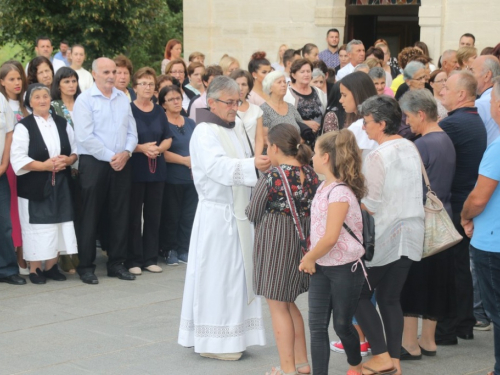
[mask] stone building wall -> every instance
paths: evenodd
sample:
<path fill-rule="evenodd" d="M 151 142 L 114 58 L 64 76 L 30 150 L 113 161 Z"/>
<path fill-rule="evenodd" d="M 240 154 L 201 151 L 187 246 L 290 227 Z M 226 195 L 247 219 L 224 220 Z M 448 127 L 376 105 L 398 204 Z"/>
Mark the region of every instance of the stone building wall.
<path fill-rule="evenodd" d="M 195 51 L 200 51 L 206 54 L 206 64 L 218 63 L 224 52 L 236 57 L 245 69 L 252 53 L 258 50 L 265 50 L 271 63 L 276 60 L 278 47 L 283 43 L 292 48 L 298 48 L 309 42 L 316 43 L 321 50 L 326 47 L 325 36 L 327 30 L 333 26 L 341 30 L 341 41 L 346 20 L 346 0 L 184 0 L 184 57 Z M 500 40 L 500 21 L 496 19 L 500 13 L 500 0 L 423 0 L 419 12 L 419 23 L 421 27 L 421 39 L 428 44 L 431 56 L 436 60 L 444 49 L 457 48 L 460 35 L 466 32 L 473 33 L 477 40 L 476 46 L 480 50 L 487 46 L 495 46 Z"/>

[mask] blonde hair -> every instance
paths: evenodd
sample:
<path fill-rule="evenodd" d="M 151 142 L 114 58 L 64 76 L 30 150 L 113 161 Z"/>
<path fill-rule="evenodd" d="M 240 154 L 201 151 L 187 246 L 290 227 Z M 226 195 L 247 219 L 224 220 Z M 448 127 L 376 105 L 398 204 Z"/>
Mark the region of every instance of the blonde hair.
<path fill-rule="evenodd" d="M 463 68 L 465 64 L 469 59 L 473 57 L 477 57 L 478 53 L 477 54 L 477 49 L 473 47 L 462 47 L 457 50 L 457 51 L 456 55 L 457 61 L 460 67 Z"/>
<path fill-rule="evenodd" d="M 234 63 L 237 63 L 239 67 L 240 66 L 239 62 L 237 59 L 226 54 L 224 54 L 219 63 L 219 65 L 222 69 L 223 73 L 224 76 L 229 70 L 230 66 Z"/>
<path fill-rule="evenodd" d="M 364 64 L 365 64 L 371 69 L 375 67 L 381 67 L 382 64 L 380 60 L 376 58 L 369 58 L 365 60 Z"/>
<path fill-rule="evenodd" d="M 330 132 L 323 135 L 318 138 L 317 143 L 318 147 L 322 154 L 328 153 L 330 160 L 330 170 L 335 177 L 349 186 L 359 201 L 366 195 L 367 190 L 365 184 L 365 178 L 361 171 L 362 166 L 361 151 L 358 146 L 354 134 L 347 129 L 341 129 L 343 130 Z"/>
<path fill-rule="evenodd" d="M 289 49 L 287 48 L 289 47 L 285 44 L 283 44 L 279 46 L 277 56 L 277 61 L 279 64 L 283 64 L 283 57 L 280 57 L 280 51 L 282 47 L 285 47 L 285 50 Z"/>

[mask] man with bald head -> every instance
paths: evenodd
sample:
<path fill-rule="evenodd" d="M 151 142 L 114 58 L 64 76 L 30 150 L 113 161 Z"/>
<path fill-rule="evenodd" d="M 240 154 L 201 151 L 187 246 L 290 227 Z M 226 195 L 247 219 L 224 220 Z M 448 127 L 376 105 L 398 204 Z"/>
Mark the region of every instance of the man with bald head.
<path fill-rule="evenodd" d="M 473 329 L 476 323 L 473 311 L 473 285 L 470 267 L 469 250 L 470 239 L 466 236 L 461 224 L 460 216 L 464 202 L 477 181 L 479 165 L 486 147 L 486 130 L 475 105 L 477 82 L 472 73 L 465 71 L 456 71 L 451 74 L 441 92 L 443 105 L 449 112 L 448 116 L 439 122 L 440 127 L 447 133 L 454 145 L 456 153 L 456 169 L 451 188 L 451 201 L 453 213 L 453 221 L 456 228 L 464 238 L 461 242 L 449 249 L 453 254 L 454 264 L 449 266 L 455 268 L 456 298 L 456 318 L 446 318 L 438 322 L 436 332 L 436 345 L 456 345 L 458 341 L 457 337 L 466 340 L 473 339 Z"/>
<path fill-rule="evenodd" d="M 99 279 L 95 276 L 96 236 L 97 226 L 103 207 L 109 207 L 109 230 L 110 244 L 108 252 L 107 273 L 109 277 L 117 277 L 123 280 L 134 280 L 135 276 L 128 272 L 124 265 L 127 254 L 127 235 L 129 208 L 129 199 L 131 187 L 131 165 L 127 163 L 135 149 L 138 141 L 136 125 L 127 96 L 121 91 L 114 88 L 117 68 L 113 60 L 106 58 L 99 58 L 92 63 L 92 74 L 95 81 L 92 87 L 79 96 L 74 105 L 73 117 L 79 160 L 79 168 L 82 199 L 83 200 L 80 230 L 77 237 L 80 263 L 77 270 L 83 283 L 97 284 Z"/>
<path fill-rule="evenodd" d="M 491 144 L 500 134 L 500 130 L 498 125 L 492 117 L 490 110 L 490 103 L 494 77 L 500 76 L 500 65 L 499 61 L 495 56 L 489 55 L 484 55 L 476 58 L 471 66 L 471 71 L 478 82 L 477 91 L 478 98 L 475 103 L 479 114 L 485 125 L 487 133 L 487 145 Z"/>
<path fill-rule="evenodd" d="M 446 50 L 443 54 L 441 58 L 441 62 L 442 68 L 448 75 L 449 76 L 452 71 L 455 70 L 459 70 L 460 68 L 457 58 L 456 53 L 458 53 L 454 50 Z"/>

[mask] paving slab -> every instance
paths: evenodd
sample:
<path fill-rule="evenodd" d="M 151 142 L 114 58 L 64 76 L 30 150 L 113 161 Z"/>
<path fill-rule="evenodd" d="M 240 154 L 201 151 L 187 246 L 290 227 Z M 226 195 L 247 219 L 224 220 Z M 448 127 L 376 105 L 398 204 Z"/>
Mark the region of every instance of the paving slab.
<path fill-rule="evenodd" d="M 106 277 L 105 256 L 98 250 L 96 274 L 99 278 L 99 285 L 84 285 L 76 275 L 68 275 L 68 280 L 64 282 L 50 281 L 45 285 L 12 286 L 0 283 L 0 375 L 17 374 L 44 375 L 132 374 L 215 375 L 262 375 L 279 362 L 278 355 L 273 335 L 270 315 L 267 305 L 263 302 L 267 345 L 262 347 L 250 347 L 238 362 L 226 362 L 202 358 L 190 349 L 177 345 L 177 338 L 186 265 L 171 267 L 161 264 L 165 271 L 160 274 L 145 273 L 132 282 Z M 470 341 L 459 341 L 459 345 L 451 347 L 438 347 L 438 356 L 417 361 L 403 362 L 403 374 L 408 375 L 484 375 L 493 368 L 493 332 L 475 332 L 475 339 Z M 347 367 L 345 355 L 331 352 L 329 373 L 333 375 L 345 374 Z M 307 293 L 297 299 L 297 304 L 305 319 L 307 333 Z M 338 339 L 330 327 L 330 339 Z"/>

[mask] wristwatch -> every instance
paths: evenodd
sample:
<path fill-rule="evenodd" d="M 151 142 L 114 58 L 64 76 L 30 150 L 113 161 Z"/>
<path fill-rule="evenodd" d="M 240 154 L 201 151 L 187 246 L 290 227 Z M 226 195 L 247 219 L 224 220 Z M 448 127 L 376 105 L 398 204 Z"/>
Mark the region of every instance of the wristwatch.
<path fill-rule="evenodd" d="M 133 157 L 132 156 L 132 152 L 131 152 L 127 150 L 126 151 L 128 154 L 129 158 Z"/>

